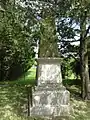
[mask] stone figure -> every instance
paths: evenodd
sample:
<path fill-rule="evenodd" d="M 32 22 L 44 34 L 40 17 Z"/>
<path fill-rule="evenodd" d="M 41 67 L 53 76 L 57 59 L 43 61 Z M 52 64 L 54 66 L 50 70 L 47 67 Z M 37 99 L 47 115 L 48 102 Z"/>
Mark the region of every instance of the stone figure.
<path fill-rule="evenodd" d="M 58 52 L 57 37 L 56 32 L 55 21 L 53 17 L 47 17 L 47 18 L 41 21 L 40 33 L 40 37 L 39 50 L 39 55 L 40 59 L 42 57 L 58 57 Z"/>

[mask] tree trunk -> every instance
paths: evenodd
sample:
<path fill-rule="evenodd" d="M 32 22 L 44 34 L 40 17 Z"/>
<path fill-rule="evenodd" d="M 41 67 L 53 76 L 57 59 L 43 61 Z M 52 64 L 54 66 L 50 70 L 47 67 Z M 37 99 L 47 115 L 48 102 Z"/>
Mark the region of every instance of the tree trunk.
<path fill-rule="evenodd" d="M 82 96 L 83 99 L 88 99 L 88 91 L 89 77 L 88 64 L 88 60 L 87 47 L 87 40 L 83 41 L 82 39 L 82 42 L 80 44 L 80 55 L 81 69 L 81 78 L 82 84 L 81 88 Z"/>
<path fill-rule="evenodd" d="M 81 29 L 80 44 L 80 58 L 81 72 L 80 76 L 81 78 L 82 83 L 81 90 L 82 98 L 85 99 L 89 99 L 89 94 L 88 96 L 89 90 L 88 88 L 89 84 L 89 77 L 88 62 L 88 57 L 87 50 L 87 46 L 88 38 L 87 40 L 86 36 L 87 38 L 86 33 L 87 35 L 86 30 L 86 18 L 85 17 L 83 21 L 83 18 L 81 22 L 81 27 L 80 25 Z"/>
<path fill-rule="evenodd" d="M 88 40 L 86 38 L 85 47 L 85 57 L 84 55 L 85 59 L 85 84 L 86 96 L 87 99 L 90 99 L 89 96 L 89 87 L 88 89 L 89 85 L 89 73 L 88 60 L 88 55 L 87 46 Z"/>
<path fill-rule="evenodd" d="M 80 71 L 81 69 L 80 73 L 81 81 L 82 81 L 81 90 L 82 97 L 84 100 L 85 96 L 85 71 L 84 73 L 85 70 L 84 65 L 85 67 L 84 63 L 85 65 L 84 56 L 84 41 L 83 43 L 81 39 L 80 44 L 80 68 L 81 66 Z"/>

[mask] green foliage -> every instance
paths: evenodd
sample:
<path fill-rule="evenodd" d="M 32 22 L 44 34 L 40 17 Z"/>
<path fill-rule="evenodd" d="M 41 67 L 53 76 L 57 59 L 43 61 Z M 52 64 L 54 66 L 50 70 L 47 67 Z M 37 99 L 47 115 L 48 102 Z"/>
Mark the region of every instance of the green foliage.
<path fill-rule="evenodd" d="M 11 2 L 10 0 L 8 3 L 7 1 L 7 6 L 3 12 L 1 10 L 0 13 L 4 15 L 0 18 L 0 57 L 0 70 L 1 68 L 0 75 L 0 80 L 3 80 L 12 79 L 11 73 L 12 75 L 16 74 L 16 71 L 19 69 L 18 73 L 20 70 L 21 72 L 20 74 L 28 69 L 28 68 L 32 66 L 33 62 L 33 58 L 35 54 L 34 55 L 34 50 L 32 38 L 30 37 L 31 31 L 29 28 L 28 30 L 26 25 L 25 27 L 25 21 L 26 23 L 24 16 L 25 18 L 25 13 L 26 13 L 25 9 L 22 8 L 22 9 L 17 5 L 13 4 L 12 0 Z"/>
<path fill-rule="evenodd" d="M 73 72 L 75 73 L 76 78 L 77 80 L 80 75 L 80 61 L 78 60 L 76 61 L 74 61 L 70 64 Z"/>
<path fill-rule="evenodd" d="M 74 79 L 74 75 L 72 69 L 71 63 L 73 62 L 73 58 L 69 58 L 65 57 L 67 58 L 63 58 L 63 61 L 61 65 L 62 74 L 62 78 L 65 79 Z"/>

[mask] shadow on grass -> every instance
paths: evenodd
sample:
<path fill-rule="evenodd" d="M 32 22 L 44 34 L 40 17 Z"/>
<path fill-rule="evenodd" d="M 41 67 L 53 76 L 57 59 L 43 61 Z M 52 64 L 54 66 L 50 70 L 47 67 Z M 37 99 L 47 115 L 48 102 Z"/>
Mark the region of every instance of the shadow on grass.
<path fill-rule="evenodd" d="M 35 74 L 35 69 L 31 70 L 29 70 L 29 71 L 24 74 L 26 75 L 24 75 L 17 80 L 13 81 L 10 81 L 0 82 L 0 119 L 5 120 L 3 119 L 7 120 L 24 120 L 24 117 L 27 116 L 28 112 L 28 92 L 31 92 L 27 90 L 27 86 L 30 87 L 36 86 L 35 85 L 35 76 L 36 72 Z M 17 119 L 19 118 L 21 117 L 21 119 Z M 16 119 L 15 118 L 16 116 Z"/>
<path fill-rule="evenodd" d="M 31 79 L 25 79 L 27 80 L 22 79 L 21 81 L 18 80 L 17 82 L 15 81 L 9 83 L 8 81 L 5 85 L 5 83 L 0 86 L 0 119 L 3 120 L 42 120 L 40 119 L 35 118 L 27 117 L 28 105 L 28 101 L 27 94 L 28 96 L 27 92 L 28 93 L 26 85 L 27 86 L 34 86 L 35 82 L 35 80 L 34 80 L 30 78 Z M 71 95 L 71 104 L 73 108 L 73 112 L 71 116 L 71 119 L 69 120 L 90 120 L 90 102 L 84 101 L 81 99 L 80 94 L 80 87 L 78 85 L 74 85 L 73 81 L 72 80 L 72 84 L 65 84 L 66 88 L 70 91 Z M 26 76 L 30 75 L 28 72 Z"/>
<path fill-rule="evenodd" d="M 79 78 L 79 80 L 73 79 L 67 79 L 63 80 L 63 83 L 66 88 L 71 94 L 71 96 L 75 96 L 76 98 L 79 97 L 81 98 L 81 82 Z"/>
<path fill-rule="evenodd" d="M 27 91 L 27 87 L 23 85 L 8 85 L 6 86 L 0 86 L 0 118 L 3 118 L 13 116 L 20 116 L 18 117 L 23 116 L 23 117 L 27 116 L 28 112 L 28 97 L 27 99 L 28 95 L 27 97 L 29 91 Z"/>
<path fill-rule="evenodd" d="M 8 110 L 12 111 L 16 114 L 17 113 L 18 114 L 22 114 L 23 112 L 21 108 L 24 107 L 24 106 L 27 102 L 26 93 L 24 92 L 26 92 L 24 87 L 13 85 L 15 86 L 9 86 L 5 87 L 7 86 L 0 87 L 0 106 L 2 107 L 0 107 L 2 110 L 0 113 L 1 115 L 2 111 L 5 115 L 5 112 L 4 111 Z"/>
<path fill-rule="evenodd" d="M 34 68 L 27 71 L 27 72 L 23 74 L 20 78 L 12 82 L 15 84 L 23 84 L 21 85 L 31 84 L 31 85 L 35 84 L 36 80 L 36 69 Z"/>
<path fill-rule="evenodd" d="M 66 79 L 68 80 L 64 80 L 63 82 L 69 92 L 70 92 L 70 97 L 71 95 L 70 99 L 71 105 L 73 110 L 71 111 L 73 111 L 71 115 L 69 116 L 71 116 L 70 120 L 90 120 L 90 101 L 85 101 L 87 100 L 84 101 L 81 97 L 81 86 L 80 88 L 81 84 L 81 81 L 80 80 L 70 79 Z"/>

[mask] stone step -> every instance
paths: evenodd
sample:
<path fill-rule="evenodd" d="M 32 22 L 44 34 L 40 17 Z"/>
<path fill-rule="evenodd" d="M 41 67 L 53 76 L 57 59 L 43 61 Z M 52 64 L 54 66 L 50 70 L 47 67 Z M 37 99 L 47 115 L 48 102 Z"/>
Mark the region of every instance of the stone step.
<path fill-rule="evenodd" d="M 70 95 L 70 94 L 67 90 L 63 91 L 58 90 L 54 91 L 56 90 L 52 91 L 46 91 L 42 90 L 44 91 L 37 91 L 33 93 L 33 104 L 37 106 L 38 105 L 48 105 L 46 104 L 55 105 L 60 105 L 58 104 L 67 105 L 68 104 L 70 100 L 69 101 Z"/>
<path fill-rule="evenodd" d="M 32 108 L 31 109 L 31 115 L 34 116 L 39 116 L 37 115 L 42 116 L 42 115 L 45 116 L 68 116 L 70 111 L 70 105 L 61 105 L 57 106 L 43 105 L 44 106 L 40 105 L 42 106 L 38 105 L 40 106 L 36 106 Z"/>
<path fill-rule="evenodd" d="M 53 84 L 49 83 L 51 84 L 46 83 L 48 84 L 43 84 L 40 86 L 36 86 L 35 91 L 39 91 L 46 90 L 47 91 L 58 90 L 63 91 L 61 90 L 66 90 L 66 88 L 61 84 L 55 84 L 51 83 Z"/>

